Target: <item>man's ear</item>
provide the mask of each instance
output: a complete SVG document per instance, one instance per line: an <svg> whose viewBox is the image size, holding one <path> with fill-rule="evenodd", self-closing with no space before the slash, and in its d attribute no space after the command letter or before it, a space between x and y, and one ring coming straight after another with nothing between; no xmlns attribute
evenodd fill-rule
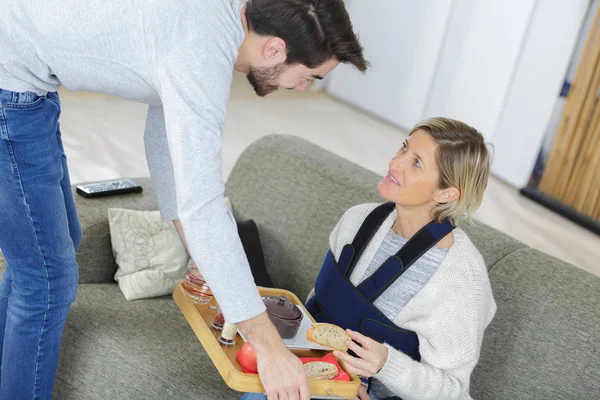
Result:
<svg viewBox="0 0 600 400"><path fill-rule="evenodd" d="M460 192L457 188L451 187L450 188L438 190L436 194L434 199L437 203L444 204L451 202L460 198Z"/></svg>
<svg viewBox="0 0 600 400"><path fill-rule="evenodd" d="M274 61L278 64L286 61L287 55L286 42L282 39L278 37L270 37L265 43L263 47L263 57L265 60Z"/></svg>

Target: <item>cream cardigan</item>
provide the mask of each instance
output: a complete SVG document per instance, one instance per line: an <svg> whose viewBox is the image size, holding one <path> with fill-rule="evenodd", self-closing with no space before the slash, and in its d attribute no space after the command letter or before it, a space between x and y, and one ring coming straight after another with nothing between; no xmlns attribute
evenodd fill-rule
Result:
<svg viewBox="0 0 600 400"><path fill-rule="evenodd" d="M417 362L386 344L389 354L387 362L375 378L404 400L449 399L470 399L469 391L470 375L479 358L484 331L494 316L496 308L486 267L481 255L464 232L458 228L453 231L454 241L438 269L422 289L414 296L393 321L397 326L416 332L419 337L421 361ZM337 261L344 245L351 243L366 217L379 204L362 204L349 209L335 227L330 236L330 247ZM397 218L395 210L385 221L369 243L351 276L352 284L358 285L387 233Z"/></svg>

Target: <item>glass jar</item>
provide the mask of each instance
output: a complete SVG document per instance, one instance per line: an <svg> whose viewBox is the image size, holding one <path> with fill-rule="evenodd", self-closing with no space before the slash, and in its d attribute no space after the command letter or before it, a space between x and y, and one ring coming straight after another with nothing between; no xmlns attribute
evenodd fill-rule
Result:
<svg viewBox="0 0 600 400"><path fill-rule="evenodd" d="M225 319L222 311L219 305L217 303L216 307L213 322L212 320L211 326L215 329L219 330L223 329L224 323L225 323Z"/></svg>
<svg viewBox="0 0 600 400"><path fill-rule="evenodd" d="M182 285L185 290L195 303L202 304L206 304L210 302L213 297L213 295L208 285L194 263L191 262L186 272L186 278Z"/></svg>
<svg viewBox="0 0 600 400"><path fill-rule="evenodd" d="M226 346L234 345L235 344L235 340L237 333L237 328L235 324L232 324L225 322L220 336L218 339L219 342Z"/></svg>

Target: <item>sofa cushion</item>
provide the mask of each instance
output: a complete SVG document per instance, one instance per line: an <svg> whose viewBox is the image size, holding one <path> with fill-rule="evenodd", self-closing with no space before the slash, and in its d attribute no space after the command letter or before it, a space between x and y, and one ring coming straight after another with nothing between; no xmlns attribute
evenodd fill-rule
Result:
<svg viewBox="0 0 600 400"><path fill-rule="evenodd" d="M54 393L56 399L195 399L219 400L226 399L239 399L240 394L228 389L174 301L169 297L130 301L125 300L116 284L86 284L79 287L77 298L70 311L63 335Z"/></svg>
<svg viewBox="0 0 600 400"><path fill-rule="evenodd" d="M597 399L600 389L600 279L582 270L533 249L527 248L516 251L497 263L490 271L490 277L498 309L495 317L485 334L480 361L474 372L471 386L473 398L526 399Z"/></svg>

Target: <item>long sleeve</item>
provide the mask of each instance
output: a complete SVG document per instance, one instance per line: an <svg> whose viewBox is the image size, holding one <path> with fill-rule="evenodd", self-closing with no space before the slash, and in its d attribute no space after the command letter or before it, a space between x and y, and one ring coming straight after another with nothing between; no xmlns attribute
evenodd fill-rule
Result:
<svg viewBox="0 0 600 400"><path fill-rule="evenodd" d="M209 284L223 310L226 319L234 323L252 318L265 310L254 281L233 220L224 203L224 188L221 169L221 152L223 145L223 130L233 70L233 54L228 54L216 43L209 41L198 41L199 48L189 49L174 49L158 71L158 83L163 104L165 124L176 192L177 213L183 227L191 255Z"/></svg>
<svg viewBox="0 0 600 400"><path fill-rule="evenodd" d="M474 261L475 257L470 251L470 245L462 246L461 232L456 232L455 240L460 242L454 250L448 253L438 272L401 312L394 320L396 324L417 333L419 337L421 360L418 362L388 346L388 359L384 367L375 377L390 390L405 400L416 399L470 399L469 392L470 377L479 357L484 330L491 318L489 311L495 309L488 289L485 266Z"/></svg>
<svg viewBox="0 0 600 400"><path fill-rule="evenodd" d="M416 361L399 351L386 344L388 351L388 360L380 372L374 378L378 380L398 396L406 400L415 400L460 399L471 398L468 394L470 375L475 365L477 360L473 360L467 364L451 369L442 369L429 364L426 360Z"/></svg>
<svg viewBox="0 0 600 400"><path fill-rule="evenodd" d="M178 220L176 190L174 176L165 125L164 114L162 105L156 106L149 106L148 111L144 136L144 141L147 161L151 176L162 220L167 221Z"/></svg>

